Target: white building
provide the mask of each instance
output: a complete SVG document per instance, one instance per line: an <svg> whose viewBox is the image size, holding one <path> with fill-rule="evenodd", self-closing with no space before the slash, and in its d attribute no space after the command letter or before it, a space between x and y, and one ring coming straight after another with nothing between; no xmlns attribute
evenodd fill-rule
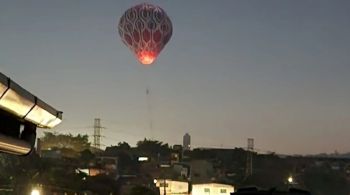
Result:
<svg viewBox="0 0 350 195"><path fill-rule="evenodd" d="M192 195L229 195L234 192L234 186L224 184L214 183L205 183L203 184L193 184L192 187Z"/></svg>
<svg viewBox="0 0 350 195"><path fill-rule="evenodd" d="M166 195L177 194L188 195L189 193L189 183L187 182L178 181L170 180L166 179L165 181L162 179L158 180L156 180L156 185L159 189L160 193L160 195L168 194ZM163 192L165 191L166 193Z"/></svg>
<svg viewBox="0 0 350 195"><path fill-rule="evenodd" d="M191 138L189 134L187 132L183 137L183 150L190 150L191 148Z"/></svg>

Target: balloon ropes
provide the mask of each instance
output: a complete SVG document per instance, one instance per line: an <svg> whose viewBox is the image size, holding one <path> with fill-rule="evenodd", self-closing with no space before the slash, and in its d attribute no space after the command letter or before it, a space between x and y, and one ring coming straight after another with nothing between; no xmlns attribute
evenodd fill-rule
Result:
<svg viewBox="0 0 350 195"><path fill-rule="evenodd" d="M170 19L162 8L158 6L147 3L143 3L134 6L126 10L119 20L118 29L119 35L122 41L131 51L139 62L145 67L150 67L156 60L162 50L169 41L172 35L172 24ZM152 114L151 89L148 83L145 91L147 100L147 106L149 118L149 127L151 132L151 136L153 139L153 123Z"/></svg>

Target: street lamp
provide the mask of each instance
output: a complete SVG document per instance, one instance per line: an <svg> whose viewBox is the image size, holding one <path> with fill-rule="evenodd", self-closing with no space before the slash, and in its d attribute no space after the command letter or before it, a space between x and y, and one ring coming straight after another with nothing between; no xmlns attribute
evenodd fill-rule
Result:
<svg viewBox="0 0 350 195"><path fill-rule="evenodd" d="M294 179L293 176L289 176L287 179L287 184L289 189L294 183Z"/></svg>
<svg viewBox="0 0 350 195"><path fill-rule="evenodd" d="M0 73L0 151L13 154L22 155L30 153L35 143L36 135L36 127L50 129L58 125L62 120L62 112L58 111L43 101L26 90L6 76ZM22 132L20 127L24 127Z"/></svg>
<svg viewBox="0 0 350 195"><path fill-rule="evenodd" d="M31 195L40 195L40 191L38 189L34 188L33 190L32 188Z"/></svg>

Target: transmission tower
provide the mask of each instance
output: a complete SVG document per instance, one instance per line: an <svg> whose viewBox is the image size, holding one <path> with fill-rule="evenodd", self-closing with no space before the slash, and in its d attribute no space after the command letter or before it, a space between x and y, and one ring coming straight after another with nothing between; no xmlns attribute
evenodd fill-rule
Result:
<svg viewBox="0 0 350 195"><path fill-rule="evenodd" d="M100 149L101 147L100 141L101 139L101 130L103 127L101 125L101 119L99 118L95 118L94 121L94 136L93 134L94 140L93 145L95 148Z"/></svg>
<svg viewBox="0 0 350 195"><path fill-rule="evenodd" d="M253 173L253 159L254 143L254 139L252 138L248 138L247 156L246 167L246 171L245 176L246 178L252 175Z"/></svg>

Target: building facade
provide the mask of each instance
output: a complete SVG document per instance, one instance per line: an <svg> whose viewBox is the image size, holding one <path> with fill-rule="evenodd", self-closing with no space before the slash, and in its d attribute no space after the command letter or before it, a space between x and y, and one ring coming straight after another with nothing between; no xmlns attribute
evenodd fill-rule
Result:
<svg viewBox="0 0 350 195"><path fill-rule="evenodd" d="M216 183L204 183L202 184L193 184L192 187L192 195L229 195L234 192L234 186L222 184Z"/></svg>

